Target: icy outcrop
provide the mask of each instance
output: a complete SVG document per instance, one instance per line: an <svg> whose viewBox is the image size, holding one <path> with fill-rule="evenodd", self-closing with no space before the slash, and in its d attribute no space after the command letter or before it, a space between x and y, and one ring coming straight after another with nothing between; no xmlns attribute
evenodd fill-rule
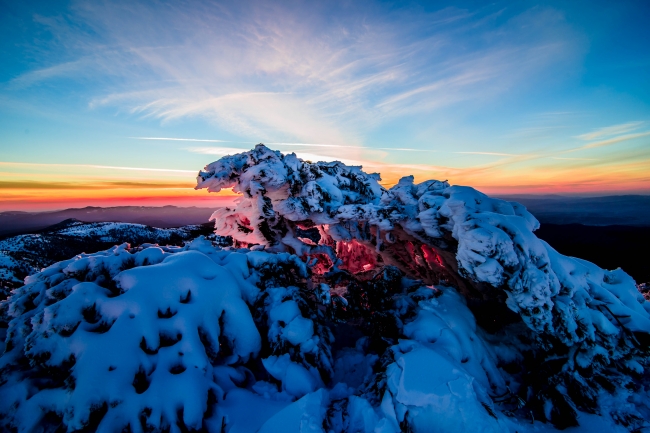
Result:
<svg viewBox="0 0 650 433"><path fill-rule="evenodd" d="M364 173L360 167L349 167L339 162L303 162L295 154L285 155L259 144L254 150L223 158L206 166L197 178L197 187L213 192L226 188L242 194L235 208L220 208L212 216L217 234L231 236L240 243L260 244L301 255L320 255L332 242L358 243L372 249L387 264L399 263L413 274L431 284L449 280L464 288L468 282L480 290L481 284L503 289L507 296L506 305L518 314L533 331L559 336L567 344L575 344L584 340L585 334L574 332L592 313L584 311L586 305L597 304L593 297L602 297L602 290L615 296L608 301L634 312L646 311L645 320L640 317L631 332L648 330L647 313L650 309L634 288L632 280L619 273L611 273L558 254L532 233L539 225L536 219L519 204L491 198L469 187L450 186L447 182L431 181L415 184L412 176L403 177L394 188L386 190L378 183L380 175ZM322 232L318 246L296 237L296 229L315 226ZM401 251L395 244L399 240L401 245L412 251ZM586 323L590 336L595 329ZM459 282L456 271L466 278ZM614 285L626 287L621 290L612 289Z"/></svg>

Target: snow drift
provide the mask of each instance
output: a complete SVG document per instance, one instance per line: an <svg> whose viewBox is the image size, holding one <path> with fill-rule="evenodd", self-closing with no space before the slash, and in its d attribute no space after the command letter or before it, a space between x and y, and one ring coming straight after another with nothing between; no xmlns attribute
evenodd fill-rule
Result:
<svg viewBox="0 0 650 433"><path fill-rule="evenodd" d="M262 432L280 431L375 432L422 431L458 432L545 431L579 425L617 431L639 431L649 417L647 369L650 341L650 306L623 270L607 271L579 259L563 256L532 234L540 224L522 205L490 198L474 189L432 180L417 184L409 175L388 191L379 184L380 176L338 162L312 163L258 145L254 150L218 160L199 173L196 186L215 193L228 187L241 194L235 207L218 209L213 215L217 235L233 237L235 247L222 248L201 237L182 247L122 246L60 262L29 278L0 308L6 330L5 351L0 360L0 412L6 429L83 430Z"/></svg>

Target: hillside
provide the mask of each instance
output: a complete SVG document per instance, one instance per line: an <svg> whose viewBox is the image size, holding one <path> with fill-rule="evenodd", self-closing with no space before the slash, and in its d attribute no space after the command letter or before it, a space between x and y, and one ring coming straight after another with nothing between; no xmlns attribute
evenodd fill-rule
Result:
<svg viewBox="0 0 650 433"><path fill-rule="evenodd" d="M68 219L75 219L86 222L124 222L164 228L178 227L195 224L201 224L206 223L214 210L206 208L169 206L157 207L133 206L105 207L74 208L49 212L24 212L14 211L0 212L0 238L15 234L21 234L34 232Z"/></svg>
<svg viewBox="0 0 650 433"><path fill-rule="evenodd" d="M543 224L554 224L558 225L575 224L594 226L612 225L650 227L650 195L629 195L586 197L573 197L557 195L510 195L512 196L499 196L505 200L514 201L522 204Z"/></svg>
<svg viewBox="0 0 650 433"><path fill-rule="evenodd" d="M128 243L134 246L148 243L167 245L183 245L183 242L201 235L208 235L212 233L211 224L185 226L180 228L164 229L137 224L108 222L91 223L68 219L41 230L35 234L25 234L6 238L0 241L0 287L4 295L0 294L0 298L4 299L10 289L21 286L25 278L58 261L70 258L85 252L89 253L105 249L117 244Z"/></svg>

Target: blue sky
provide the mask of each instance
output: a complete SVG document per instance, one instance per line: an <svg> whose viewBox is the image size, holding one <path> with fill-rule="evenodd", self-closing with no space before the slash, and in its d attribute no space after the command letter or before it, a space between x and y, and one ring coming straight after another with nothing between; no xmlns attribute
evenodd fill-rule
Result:
<svg viewBox="0 0 650 433"><path fill-rule="evenodd" d="M490 193L557 193L570 194L649 193L650 185L650 5L647 1L495 2L6 2L0 2L0 193L6 196L0 208L57 207L62 202L95 203L94 199L128 197L192 200L199 195L179 191L192 187L194 172L224 154L242 151L259 142L310 159L339 159L381 172L387 185L412 172L418 180L436 178L473 186Z"/></svg>

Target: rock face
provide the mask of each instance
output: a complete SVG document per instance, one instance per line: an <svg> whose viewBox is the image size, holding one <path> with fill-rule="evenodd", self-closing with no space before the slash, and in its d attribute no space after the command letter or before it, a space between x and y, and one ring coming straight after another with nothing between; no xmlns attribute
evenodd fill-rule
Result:
<svg viewBox="0 0 650 433"><path fill-rule="evenodd" d="M409 175L388 191L379 184L380 177L340 163L309 163L258 145L254 150L218 160L199 173L196 186L216 193L226 187L242 194L235 207L218 209L213 215L216 235L233 237L236 246L223 248L201 237L182 247L121 247L60 262L31 277L0 306L6 332L6 349L0 360L0 411L5 427L27 432L35 429L152 430L386 432L411 431L473 432L534 431L531 417L562 427L595 422L611 431L634 431L650 416L646 372L650 342L650 306L624 271L607 271L579 259L562 256L533 234L539 223L522 205L490 198L473 189L432 180L417 184Z"/></svg>

